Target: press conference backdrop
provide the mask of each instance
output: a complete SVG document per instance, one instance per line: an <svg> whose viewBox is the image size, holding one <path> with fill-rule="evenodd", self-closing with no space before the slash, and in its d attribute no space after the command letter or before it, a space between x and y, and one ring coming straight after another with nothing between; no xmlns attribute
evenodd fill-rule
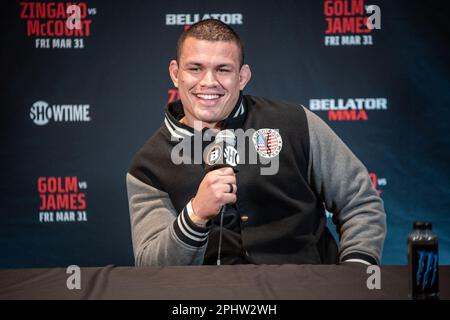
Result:
<svg viewBox="0 0 450 320"><path fill-rule="evenodd" d="M133 265L133 258L125 179L128 166L133 155L162 123L164 105L178 97L168 75L168 62L174 57L176 40L185 27L200 19L211 17L220 19L233 26L242 37L246 47L246 61L252 67L253 77L244 93L264 96L304 105L326 121L348 145L367 167L375 187L383 198L387 215L388 231L382 260L382 264L406 264L406 238L414 220L430 220L440 239L440 263L450 264L450 228L449 139L448 124L450 100L450 68L448 12L443 1L330 1L316 0L238 1L234 0L164 1L89 1L70 3L60 1L8 1L1 4L1 135L0 268L66 266L72 264L83 266ZM365 22L371 16L373 24L380 29L368 29ZM380 11L366 9L367 5L377 5Z"/></svg>

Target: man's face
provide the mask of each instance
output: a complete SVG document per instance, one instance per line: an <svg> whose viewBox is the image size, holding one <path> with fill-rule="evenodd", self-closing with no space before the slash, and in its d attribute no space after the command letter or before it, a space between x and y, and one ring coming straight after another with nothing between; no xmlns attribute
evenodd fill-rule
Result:
<svg viewBox="0 0 450 320"><path fill-rule="evenodd" d="M219 122L227 118L237 102L240 91L244 89L251 76L250 68L247 64L240 68L239 53L238 45L231 41L213 41L199 40L189 36L184 41L178 63L174 60L170 61L169 70L174 85L178 88L180 98L184 107L185 117L184 122L193 128L195 121L203 121L203 126L211 128L217 127Z"/></svg>

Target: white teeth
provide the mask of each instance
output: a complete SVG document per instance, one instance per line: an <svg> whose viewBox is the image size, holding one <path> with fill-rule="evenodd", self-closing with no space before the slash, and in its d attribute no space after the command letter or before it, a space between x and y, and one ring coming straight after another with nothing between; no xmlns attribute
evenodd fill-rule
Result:
<svg viewBox="0 0 450 320"><path fill-rule="evenodd" d="M197 94L197 98L198 97L202 99L207 100L218 99L219 97L219 95L211 95L201 94Z"/></svg>

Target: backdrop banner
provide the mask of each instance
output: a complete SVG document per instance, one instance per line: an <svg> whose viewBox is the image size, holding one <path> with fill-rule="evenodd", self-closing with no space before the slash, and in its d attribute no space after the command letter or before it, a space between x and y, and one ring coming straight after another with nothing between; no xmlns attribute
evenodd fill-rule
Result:
<svg viewBox="0 0 450 320"><path fill-rule="evenodd" d="M389 0L276 0L123 1L25 1L4 1L1 12L1 137L0 268L85 266L134 265L125 177L130 162L134 154L162 123L164 105L179 98L168 74L169 61L175 57L176 42L181 32L192 23L207 18L219 19L232 26L242 37L253 76L244 93L277 99L304 106L318 115L338 134L367 167L374 185L384 201L388 226L382 264L407 264L407 237L415 220L430 220L439 238L440 264L450 264L450 137L448 127L450 100L450 31L445 1ZM329 218L329 227L338 238L334 226Z"/></svg>

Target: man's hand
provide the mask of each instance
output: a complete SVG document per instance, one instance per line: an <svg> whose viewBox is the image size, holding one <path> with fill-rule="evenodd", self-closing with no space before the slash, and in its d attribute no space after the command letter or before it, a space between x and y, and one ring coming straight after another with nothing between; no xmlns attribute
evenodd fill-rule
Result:
<svg viewBox="0 0 450 320"><path fill-rule="evenodd" d="M195 215L199 218L206 220L213 218L218 214L223 205L236 202L236 195L237 187L235 174L232 168L227 167L227 168L216 169L206 174L199 186L197 193L192 202L192 206ZM232 192L230 192L230 183L232 186Z"/></svg>

